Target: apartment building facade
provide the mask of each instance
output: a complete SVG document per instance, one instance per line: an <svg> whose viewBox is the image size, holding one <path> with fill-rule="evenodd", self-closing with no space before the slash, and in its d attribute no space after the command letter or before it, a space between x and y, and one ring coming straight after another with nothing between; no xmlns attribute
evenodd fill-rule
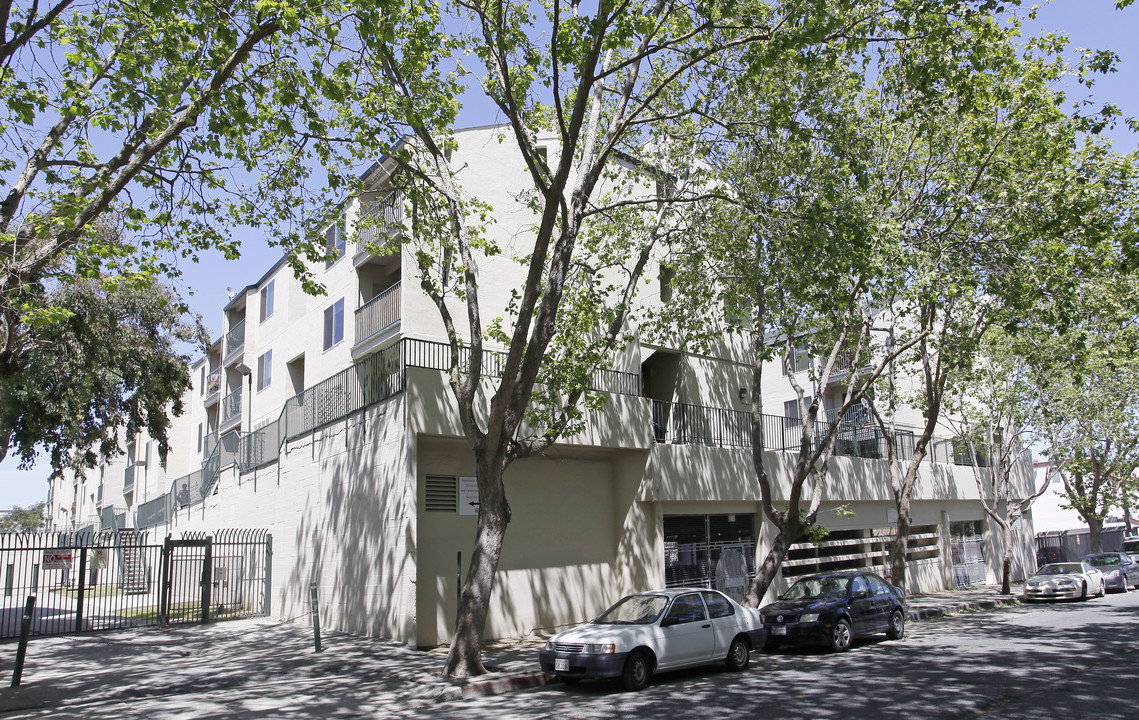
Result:
<svg viewBox="0 0 1139 720"><path fill-rule="evenodd" d="M333 223L325 237L337 258L312 270L327 293L309 296L283 261L234 294L224 309L224 334L196 364L184 415L175 419L164 468L138 437L133 455L111 461L85 481L56 481L51 510L58 526L91 520L97 527L135 527L180 532L239 527L264 528L273 535L273 614L283 619L305 617L312 585L318 589L325 626L431 647L450 637L457 595L473 543L477 511L474 464L445 375L448 352L438 311L419 287L413 253L383 234L404 221L401 202L388 183L394 169L380 162L366 176L369 191L345 204L344 221ZM505 485L513 515L502 554L487 637L511 637L590 618L623 593L667 585L706 585L740 595L775 533L761 510L748 432L751 370L744 336L726 332L720 347L700 355L649 342L631 325L630 339L593 378L592 389L606 398L601 408L587 412L582 430L564 438L544 453L510 465ZM911 590L926 591L996 578L1002 552L979 503L972 468L942 439L923 468L915 494L910 563ZM794 545L772 594L809 571L887 565L895 507L879 438L853 424L841 432L824 491L823 523L832 533L822 544ZM480 294L489 317L500 314L521 282L519 264L532 215L521 198L527 181L521 156L494 126L458 132L451 163L462 170L465 188L494 209L493 237L503 256L479 259ZM764 461L782 494L787 491L800 424L786 379L774 365L764 388L765 407L774 408ZM1033 566L1031 527L1014 548L1018 574ZM72 514L66 504L79 492L90 496L88 516ZM665 302L659 286L650 282L639 302ZM1031 465L1017 469L1020 487L1031 485ZM849 368L834 379L834 389L860 369ZM360 217L381 216L386 222L369 228Z"/></svg>

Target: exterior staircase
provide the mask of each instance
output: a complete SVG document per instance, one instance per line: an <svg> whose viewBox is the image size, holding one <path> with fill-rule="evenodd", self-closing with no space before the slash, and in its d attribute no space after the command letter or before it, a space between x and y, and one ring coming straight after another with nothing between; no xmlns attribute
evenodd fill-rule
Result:
<svg viewBox="0 0 1139 720"><path fill-rule="evenodd" d="M145 594L149 592L149 579L144 560L144 556L139 545L139 533L133 529L120 529L117 534L120 566L120 581L121 591L125 594Z"/></svg>

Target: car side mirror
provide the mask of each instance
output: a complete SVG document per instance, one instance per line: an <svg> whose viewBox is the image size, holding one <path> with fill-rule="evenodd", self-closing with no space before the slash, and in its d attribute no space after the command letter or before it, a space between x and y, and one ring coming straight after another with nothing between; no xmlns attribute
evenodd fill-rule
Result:
<svg viewBox="0 0 1139 720"><path fill-rule="evenodd" d="M865 599L870 597L870 592L865 590L859 590L854 593L853 596L854 599Z"/></svg>

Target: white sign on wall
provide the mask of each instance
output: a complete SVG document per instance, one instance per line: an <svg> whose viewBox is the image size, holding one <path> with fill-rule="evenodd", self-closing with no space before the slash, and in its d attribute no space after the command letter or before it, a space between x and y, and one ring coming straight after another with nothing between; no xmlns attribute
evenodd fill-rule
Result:
<svg viewBox="0 0 1139 720"><path fill-rule="evenodd" d="M459 515L477 515L479 506L478 495L477 478L473 476L467 477L459 477Z"/></svg>

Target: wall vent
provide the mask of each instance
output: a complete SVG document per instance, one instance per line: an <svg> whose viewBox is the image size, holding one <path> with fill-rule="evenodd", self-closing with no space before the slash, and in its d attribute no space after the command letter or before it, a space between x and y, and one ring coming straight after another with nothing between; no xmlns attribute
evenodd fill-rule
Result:
<svg viewBox="0 0 1139 720"><path fill-rule="evenodd" d="M426 479L425 496L426 494L425 509L429 512L457 512L458 481L456 477L450 476L436 476L428 475Z"/></svg>

